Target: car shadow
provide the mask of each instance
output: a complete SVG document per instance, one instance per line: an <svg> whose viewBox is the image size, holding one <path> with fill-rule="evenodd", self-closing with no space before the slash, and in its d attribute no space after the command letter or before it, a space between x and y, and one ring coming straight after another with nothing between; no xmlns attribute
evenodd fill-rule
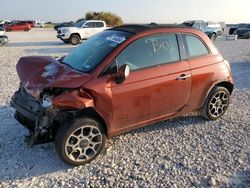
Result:
<svg viewBox="0 0 250 188"><path fill-rule="evenodd" d="M40 42L11 42L11 40L8 44L8 46L13 47L27 47L31 46L29 47L40 46L64 46L69 44L66 44L60 41L48 41L42 42L44 41Z"/></svg>
<svg viewBox="0 0 250 188"><path fill-rule="evenodd" d="M1 129L0 134L0 172L0 182L12 180L31 178L31 177L35 176L68 169L70 166L61 161L55 151L54 146L52 143L41 145L37 145L30 149L24 141L26 135L28 135L28 131L19 124L14 118L14 110L9 106L2 106L0 109Z"/></svg>
<svg viewBox="0 0 250 188"><path fill-rule="evenodd" d="M66 171L74 167L72 167L64 163L58 156L55 150L54 143L45 144L41 145L37 145L30 149L24 141L26 135L28 135L28 131L19 124L13 117L14 111L9 105L7 105L0 107L1 130L0 135L1 139L0 140L0 182L32 178L32 177L51 173L61 171ZM125 134L132 134L130 135L146 132L153 132L157 130L166 131L164 130L173 129L180 126L183 127L192 125L193 127L197 123L201 123L206 120L195 115L189 115L185 117L182 117L159 123L149 126L127 133ZM110 139L110 142L116 142L117 137ZM106 151L105 149L101 155L105 155ZM190 120L195 118L197 121Z"/></svg>

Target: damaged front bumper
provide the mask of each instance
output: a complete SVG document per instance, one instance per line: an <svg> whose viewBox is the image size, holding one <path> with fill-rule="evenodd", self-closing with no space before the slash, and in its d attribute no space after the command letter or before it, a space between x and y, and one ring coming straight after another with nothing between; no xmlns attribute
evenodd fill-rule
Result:
<svg viewBox="0 0 250 188"><path fill-rule="evenodd" d="M50 103L49 102L48 98L44 99L43 102L38 101L38 100L31 95L27 93L25 89L23 87L19 87L21 88L16 92L12 98L11 102L11 106L16 109L15 117L17 121L27 128L29 130L30 134L30 135L27 140L29 146L33 146L35 144L39 144L49 142L53 140L53 120L55 116L58 112L58 110L52 108Z"/></svg>

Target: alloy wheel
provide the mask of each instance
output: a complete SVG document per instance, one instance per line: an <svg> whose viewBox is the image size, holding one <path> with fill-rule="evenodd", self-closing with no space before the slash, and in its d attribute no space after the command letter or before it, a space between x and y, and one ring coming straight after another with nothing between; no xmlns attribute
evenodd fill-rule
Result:
<svg viewBox="0 0 250 188"><path fill-rule="evenodd" d="M79 128L69 135L69 136L66 142L65 149L65 153L70 160L77 162L84 162L91 159L93 157L98 153L101 148L102 144L102 136L101 132L97 127L89 125L86 125Z"/></svg>
<svg viewBox="0 0 250 188"><path fill-rule="evenodd" d="M229 97L227 93L225 91L221 90L222 91L219 91L213 95L210 101L209 106L209 113L212 117L216 118L220 116L226 112L224 111L226 111L229 104Z"/></svg>

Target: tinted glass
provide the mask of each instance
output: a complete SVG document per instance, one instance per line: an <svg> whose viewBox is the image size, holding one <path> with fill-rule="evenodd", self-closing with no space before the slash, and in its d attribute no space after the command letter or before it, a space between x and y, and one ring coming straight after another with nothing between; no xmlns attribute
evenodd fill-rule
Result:
<svg viewBox="0 0 250 188"><path fill-rule="evenodd" d="M89 28L94 28L94 23L93 22L89 22L84 25Z"/></svg>
<svg viewBox="0 0 250 188"><path fill-rule="evenodd" d="M203 42L198 38L194 36L190 35L184 35L183 40L184 38L184 42L186 42L186 47L189 54L189 57L196 57L205 55L209 54L209 52Z"/></svg>
<svg viewBox="0 0 250 188"><path fill-rule="evenodd" d="M124 64L128 64L130 68L130 70L135 70L148 67L159 65L180 60L180 58L178 46L176 36L175 34L166 34L162 35L157 35L144 38L140 39L136 41L124 50L116 59L117 62L119 66L123 65Z"/></svg>
<svg viewBox="0 0 250 188"><path fill-rule="evenodd" d="M103 22L96 22L95 24L97 28L101 27L105 27L104 26Z"/></svg>
<svg viewBox="0 0 250 188"><path fill-rule="evenodd" d="M90 38L76 48L62 60L62 63L67 65L76 70L83 72L89 72L95 68L111 51L117 47L131 36L131 34L126 32L118 31L107 30L107 31L102 32Z"/></svg>
<svg viewBox="0 0 250 188"><path fill-rule="evenodd" d="M78 27L82 27L82 25L87 21L82 21L84 20L80 21L74 24L76 25L73 26ZM66 24L68 24L67 22Z"/></svg>

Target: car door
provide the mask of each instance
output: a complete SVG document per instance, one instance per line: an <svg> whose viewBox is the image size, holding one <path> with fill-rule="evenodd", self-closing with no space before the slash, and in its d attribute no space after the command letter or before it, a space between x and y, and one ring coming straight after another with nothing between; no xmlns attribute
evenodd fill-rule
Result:
<svg viewBox="0 0 250 188"><path fill-rule="evenodd" d="M103 31L104 29L104 23L102 22L95 22L95 25L96 31L94 32L98 33Z"/></svg>
<svg viewBox="0 0 250 188"><path fill-rule="evenodd" d="M135 127L142 123L162 117L174 114L185 106L189 98L191 87L191 75L189 65L187 61L181 61L176 34L162 34L142 38L136 41L120 53L114 61L119 66L124 64L128 64L131 70L130 74L123 84L111 83L112 102L114 129L118 130Z"/></svg>
<svg viewBox="0 0 250 188"><path fill-rule="evenodd" d="M87 22L84 26L83 31L84 29L84 36L86 36L86 38L90 38L92 36L96 33L95 25L94 22Z"/></svg>

